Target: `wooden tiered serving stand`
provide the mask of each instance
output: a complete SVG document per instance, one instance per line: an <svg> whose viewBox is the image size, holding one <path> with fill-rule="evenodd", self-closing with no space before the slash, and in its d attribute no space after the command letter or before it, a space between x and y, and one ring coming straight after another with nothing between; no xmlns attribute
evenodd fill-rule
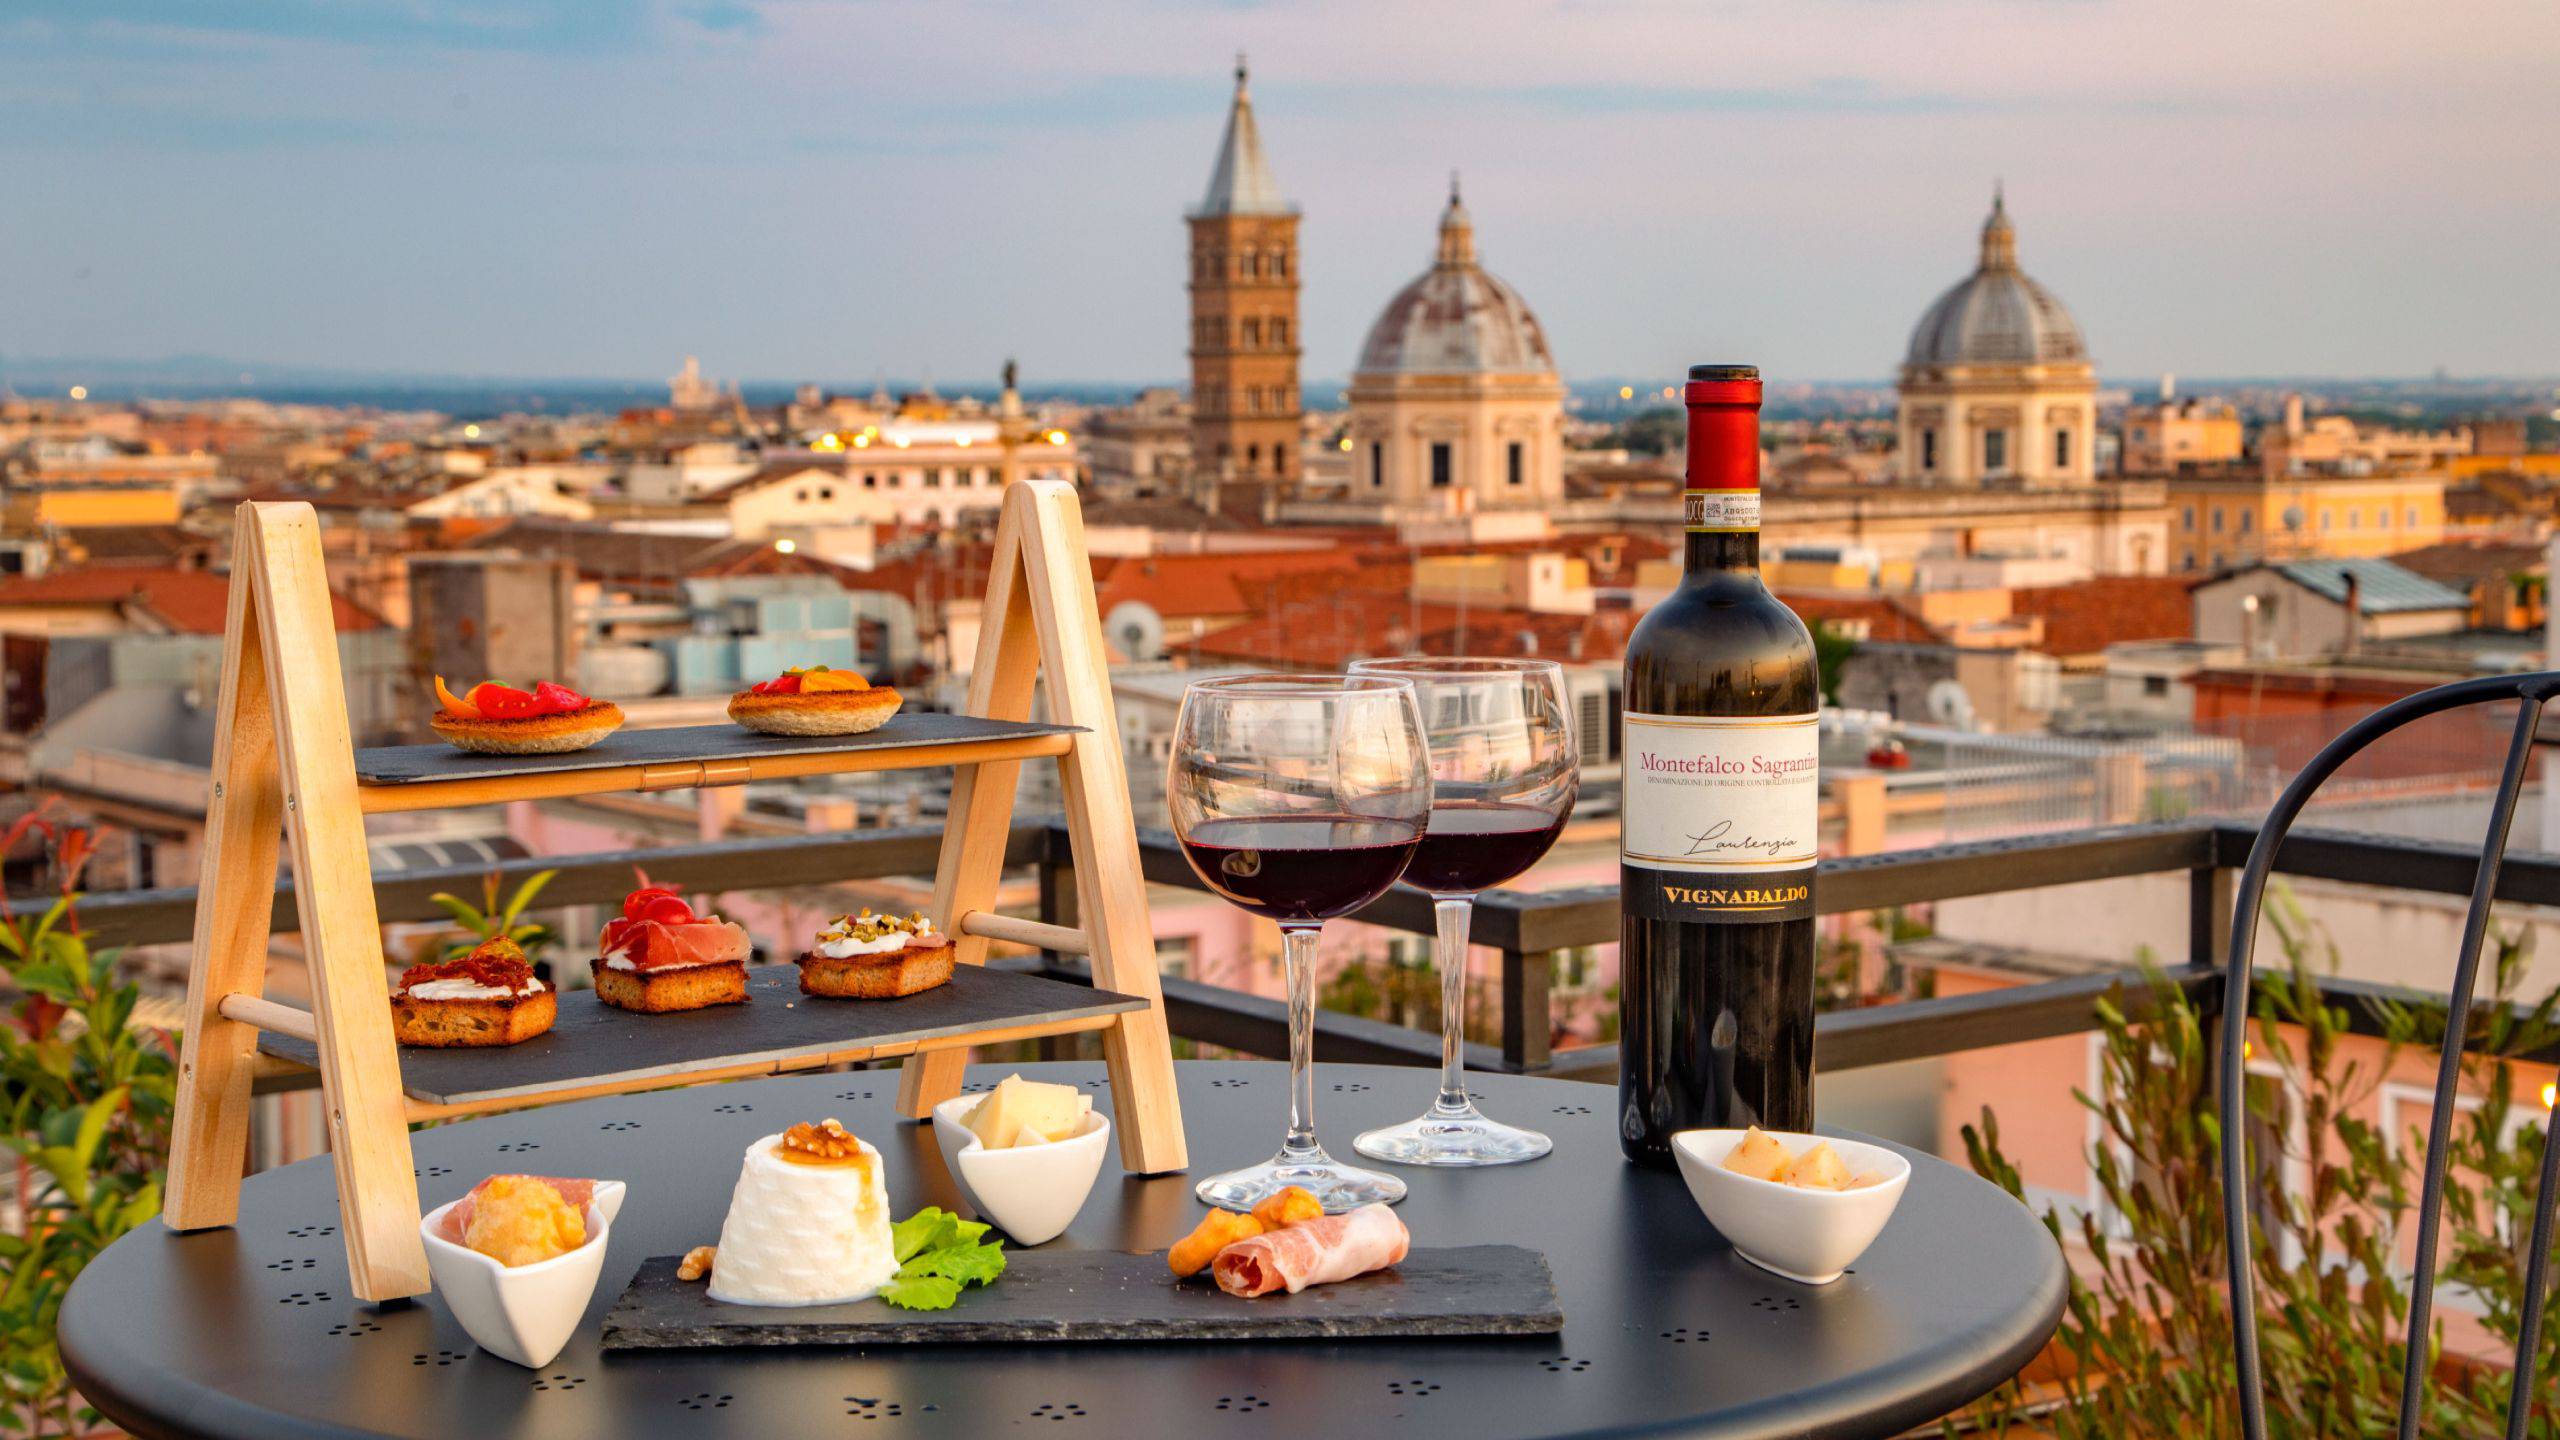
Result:
<svg viewBox="0 0 2560 1440"><path fill-rule="evenodd" d="M871 735L814 740L759 736L730 725L622 733L568 756L481 757L439 745L353 751L317 519L307 503L247 503L238 508L216 747L164 1220L179 1231L227 1227L237 1218L253 1076L302 1064L319 1071L353 1292L381 1302L428 1289L409 1122L645 1089L902 1056L898 1111L913 1121L956 1093L970 1044L1101 1031L1126 1168L1139 1174L1182 1170L1187 1162L1154 947L1078 503L1070 484L1028 480L1005 492L965 716L902 715ZM364 815L946 764L955 777L930 914L956 943L953 983L898 1002L823 1002L763 989L750 1004L670 1016L624 1016L581 992L564 993L555 1032L511 1049L405 1052L394 1042ZM1059 762L1083 930L993 914L1021 763L1039 756ZM314 1004L308 1012L263 998L280 833L287 837ZM1093 989L982 968L990 939L1091 957ZM1035 684L1045 675L1049 724L1029 724Z"/></svg>

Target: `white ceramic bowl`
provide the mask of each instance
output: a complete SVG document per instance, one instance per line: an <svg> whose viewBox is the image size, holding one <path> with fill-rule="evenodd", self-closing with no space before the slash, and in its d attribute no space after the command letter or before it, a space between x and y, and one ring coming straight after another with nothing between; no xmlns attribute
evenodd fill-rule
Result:
<svg viewBox="0 0 2560 1440"><path fill-rule="evenodd" d="M459 1200L438 1207L424 1215L421 1224L434 1291L476 1342L493 1353L523 1366L539 1368L555 1358L575 1331L596 1288L612 1224L627 1191L622 1181L599 1181L586 1211L587 1240L578 1248L549 1260L512 1268L441 1235L441 1222Z"/></svg>
<svg viewBox="0 0 2560 1440"><path fill-rule="evenodd" d="M984 1096L968 1093L936 1106L933 1118L936 1138L946 1165L977 1213L1021 1246L1040 1245L1062 1233L1088 1198L1109 1145L1110 1120L1098 1111L1087 1114L1078 1130L1066 1138L1034 1145L989 1151L962 1119Z"/></svg>
<svg viewBox="0 0 2560 1440"><path fill-rule="evenodd" d="M1879 1184L1840 1192L1810 1189L1750 1177L1723 1168L1723 1162L1747 1132L1736 1129L1699 1129L1675 1133L1669 1138L1680 1170L1699 1209L1744 1259L1778 1275L1807 1284L1831 1284L1867 1249L1892 1215L1908 1183L1912 1167L1903 1155L1884 1146L1797 1132L1767 1132L1797 1156L1819 1141L1829 1141L1853 1176L1873 1171L1887 1177Z"/></svg>

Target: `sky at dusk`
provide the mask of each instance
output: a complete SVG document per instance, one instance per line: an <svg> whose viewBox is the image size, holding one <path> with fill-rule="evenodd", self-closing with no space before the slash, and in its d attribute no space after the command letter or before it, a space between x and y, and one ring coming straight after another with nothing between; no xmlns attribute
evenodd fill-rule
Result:
<svg viewBox="0 0 2560 1440"><path fill-rule="evenodd" d="M1319 3L911 0L16 0L0 13L0 357L217 355L273 364L521 377L665 375L689 352L717 377L866 381L876 372L978 381L1017 354L1027 381L1177 379L1184 373L1183 212L1205 185L1241 48L1277 180L1303 209L1305 373L1345 375L1371 316L1429 257L1448 172L1461 170L1484 261L1538 310L1568 375L1666 375L1692 359L1756 360L1778 377L1886 379L1928 300L1967 272L1995 176L2005 180L2024 267L2073 307L2106 376L2560 373L2560 16L2545 0L2260 5L2197 0L1323 0Z"/></svg>

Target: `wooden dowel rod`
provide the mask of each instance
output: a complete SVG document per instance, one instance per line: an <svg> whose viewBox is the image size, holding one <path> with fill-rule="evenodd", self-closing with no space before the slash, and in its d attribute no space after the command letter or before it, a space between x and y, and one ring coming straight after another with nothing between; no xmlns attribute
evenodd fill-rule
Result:
<svg viewBox="0 0 2560 1440"><path fill-rule="evenodd" d="M993 940L1000 940L1078 956L1090 956L1092 948L1091 938L1082 930L984 911L972 911L962 917L959 927L965 933Z"/></svg>
<svg viewBox="0 0 2560 1440"><path fill-rule="evenodd" d="M1074 743L1073 734L1047 734L930 745L825 753L788 753L685 765L651 764L361 787L359 793L365 813L389 813L458 808L515 801L669 789L702 784L724 785L825 774L862 773L1065 755Z"/></svg>
<svg viewBox="0 0 2560 1440"><path fill-rule="evenodd" d="M315 1019L311 1012L276 1003L257 996L236 992L223 996L218 1007L221 1014L231 1020L311 1043L317 1044Z"/></svg>

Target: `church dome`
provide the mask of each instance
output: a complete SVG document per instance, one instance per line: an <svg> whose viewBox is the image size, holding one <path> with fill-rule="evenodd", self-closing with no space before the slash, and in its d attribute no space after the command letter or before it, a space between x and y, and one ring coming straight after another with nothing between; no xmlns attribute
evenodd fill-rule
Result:
<svg viewBox="0 0 2560 1440"><path fill-rule="evenodd" d="M1557 368L1538 319L1515 290L1483 269L1476 260L1472 223L1453 182L1449 202L1441 218L1437 258L1432 268L1403 288L1383 309L1363 343L1357 370L1360 374L1554 374Z"/></svg>
<svg viewBox="0 0 2560 1440"><path fill-rule="evenodd" d="M1998 194L1983 229L1979 268L1933 303L1915 327L1905 359L1906 366L2020 365L2087 361L2087 351L2077 322L2057 297L2017 267L2015 229L2006 213L2004 201Z"/></svg>

